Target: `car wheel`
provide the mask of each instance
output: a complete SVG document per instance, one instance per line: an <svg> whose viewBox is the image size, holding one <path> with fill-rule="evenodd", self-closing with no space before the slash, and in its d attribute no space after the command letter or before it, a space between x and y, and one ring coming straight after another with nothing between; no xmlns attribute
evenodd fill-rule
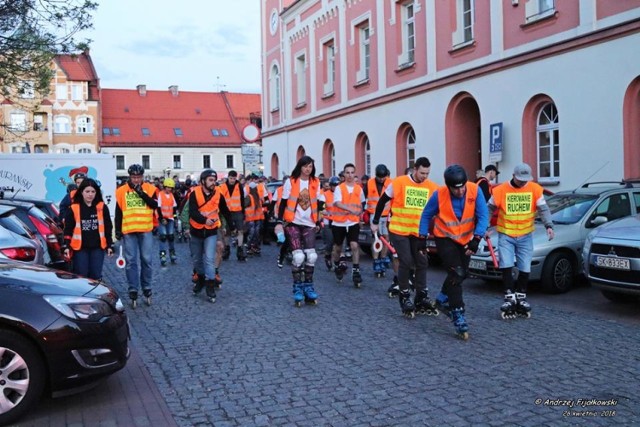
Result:
<svg viewBox="0 0 640 427"><path fill-rule="evenodd" d="M638 301L638 298L632 295L611 291L605 290L601 290L602 295L610 301L616 303L632 303Z"/></svg>
<svg viewBox="0 0 640 427"><path fill-rule="evenodd" d="M573 260L567 254L560 252L550 254L545 261L542 273L541 281L546 290L552 293L566 293L572 288L575 280L575 268Z"/></svg>
<svg viewBox="0 0 640 427"><path fill-rule="evenodd" d="M45 382L45 371L42 359L36 348L22 336L12 331L0 329L0 425L5 425L17 419L39 401L43 391Z"/></svg>

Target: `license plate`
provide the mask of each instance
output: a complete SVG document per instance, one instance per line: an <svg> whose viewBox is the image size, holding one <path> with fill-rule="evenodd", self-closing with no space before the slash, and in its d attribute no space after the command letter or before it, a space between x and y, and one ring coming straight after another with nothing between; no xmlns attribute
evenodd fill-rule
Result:
<svg viewBox="0 0 640 427"><path fill-rule="evenodd" d="M596 266L606 268L621 270L630 270L630 260L625 258L610 257L602 256L595 256L595 262Z"/></svg>
<svg viewBox="0 0 640 427"><path fill-rule="evenodd" d="M430 247L435 248L436 246L435 241L431 240L427 240L427 247Z"/></svg>
<svg viewBox="0 0 640 427"><path fill-rule="evenodd" d="M486 271L487 267L486 268L486 263L482 261L472 260L470 260L469 265L469 269Z"/></svg>

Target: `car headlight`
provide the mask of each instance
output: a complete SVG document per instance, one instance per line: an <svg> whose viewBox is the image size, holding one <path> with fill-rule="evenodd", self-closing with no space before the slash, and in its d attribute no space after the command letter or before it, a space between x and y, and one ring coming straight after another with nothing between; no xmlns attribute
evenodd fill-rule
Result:
<svg viewBox="0 0 640 427"><path fill-rule="evenodd" d="M79 320L98 321L104 317L113 314L113 310L109 304L99 299L84 297L72 296L55 295L43 297L50 305L66 317Z"/></svg>

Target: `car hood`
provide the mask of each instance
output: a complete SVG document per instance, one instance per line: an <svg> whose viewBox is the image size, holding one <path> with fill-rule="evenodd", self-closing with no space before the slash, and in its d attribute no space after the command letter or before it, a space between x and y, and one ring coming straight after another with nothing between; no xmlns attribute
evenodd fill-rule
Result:
<svg viewBox="0 0 640 427"><path fill-rule="evenodd" d="M602 225L603 226L598 227L596 234L598 238L625 239L637 239L640 235L640 215L628 217Z"/></svg>
<svg viewBox="0 0 640 427"><path fill-rule="evenodd" d="M78 276L68 272L50 269L42 266L16 262L0 262L0 286L7 288L11 288L23 292L28 292L37 294L56 295L75 295L80 296L89 294L93 294L97 297L110 291L107 287L96 281Z"/></svg>

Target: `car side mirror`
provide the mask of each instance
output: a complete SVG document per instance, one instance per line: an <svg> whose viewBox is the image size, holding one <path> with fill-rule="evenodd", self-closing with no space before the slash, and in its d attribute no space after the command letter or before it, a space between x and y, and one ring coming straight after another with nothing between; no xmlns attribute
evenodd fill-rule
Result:
<svg viewBox="0 0 640 427"><path fill-rule="evenodd" d="M608 222L608 221L607 217L603 216L597 216L589 222L589 226L592 228L594 228Z"/></svg>

